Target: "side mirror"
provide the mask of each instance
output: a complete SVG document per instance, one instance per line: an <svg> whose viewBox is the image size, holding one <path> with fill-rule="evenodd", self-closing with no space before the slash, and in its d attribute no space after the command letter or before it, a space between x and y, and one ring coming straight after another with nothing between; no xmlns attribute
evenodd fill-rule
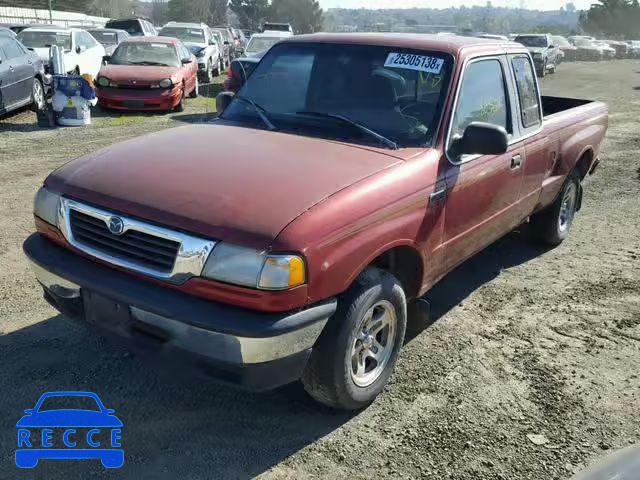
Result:
<svg viewBox="0 0 640 480"><path fill-rule="evenodd" d="M190 58L183 58L182 60L181 58L181 63L184 64L188 64L192 62L192 59Z"/></svg>
<svg viewBox="0 0 640 480"><path fill-rule="evenodd" d="M478 154L497 155L506 153L508 146L508 136L506 130L502 127L482 122L472 122L465 130L462 136L455 138L451 145L450 150L456 157L466 154Z"/></svg>
<svg viewBox="0 0 640 480"><path fill-rule="evenodd" d="M549 45L548 49L549 48L555 48L555 46L553 45Z"/></svg>
<svg viewBox="0 0 640 480"><path fill-rule="evenodd" d="M111 59L111 55L104 55L102 59L104 64L108 64L108 63Z"/></svg>
<svg viewBox="0 0 640 480"><path fill-rule="evenodd" d="M77 46L76 49L76 53L80 54L84 52L86 49L86 47L82 46Z"/></svg>
<svg viewBox="0 0 640 480"><path fill-rule="evenodd" d="M225 39L224 44L225 45L230 45L229 41L226 41Z"/></svg>
<svg viewBox="0 0 640 480"><path fill-rule="evenodd" d="M224 111L230 104L234 97L234 92L224 91L219 93L216 97L216 104L217 114L219 115L224 112Z"/></svg>

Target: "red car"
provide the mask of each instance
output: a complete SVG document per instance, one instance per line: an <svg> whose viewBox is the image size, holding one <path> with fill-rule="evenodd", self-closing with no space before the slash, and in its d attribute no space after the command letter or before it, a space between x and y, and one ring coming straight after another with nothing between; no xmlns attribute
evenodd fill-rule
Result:
<svg viewBox="0 0 640 480"><path fill-rule="evenodd" d="M198 67L196 57L177 39L165 37L135 37L121 43L110 57L105 57L107 64L100 69L96 84L96 91L99 105L110 109L155 111L184 110L184 98L188 95L193 98L197 96L199 87L197 75Z"/></svg>

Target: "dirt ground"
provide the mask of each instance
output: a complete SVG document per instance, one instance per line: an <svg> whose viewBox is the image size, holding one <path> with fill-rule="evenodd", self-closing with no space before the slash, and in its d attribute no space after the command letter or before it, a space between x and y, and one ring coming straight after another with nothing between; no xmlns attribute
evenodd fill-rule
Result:
<svg viewBox="0 0 640 480"><path fill-rule="evenodd" d="M564 479L602 455L640 441L640 105L640 61L619 62L566 64L542 82L544 93L604 100L611 107L610 129L603 148L601 169L587 181L584 205L566 242L550 252L531 245L521 233L512 233L453 272L430 293L436 322L406 345L390 385L371 407L357 414L337 414L314 406L297 384L263 395L250 394L158 369L57 315L45 302L21 251L21 243L33 229L32 197L49 171L76 156L126 138L196 120L213 107L212 98L189 101L186 113L154 116L118 116L99 114L90 128L43 131L34 127L34 114L24 112L0 119L0 363L0 478L237 478L294 479L307 478ZM34 471L18 470L13 460L17 434L15 424L25 408L31 408L44 391L63 390L95 391L123 422L124 468L106 471L97 461L42 461ZM549 442L538 446L527 438L530 434L543 435Z"/></svg>

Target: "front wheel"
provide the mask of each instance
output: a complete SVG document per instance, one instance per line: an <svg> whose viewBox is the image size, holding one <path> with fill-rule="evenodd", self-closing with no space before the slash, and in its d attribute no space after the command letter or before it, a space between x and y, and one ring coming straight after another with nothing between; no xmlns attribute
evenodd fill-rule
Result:
<svg viewBox="0 0 640 480"><path fill-rule="evenodd" d="M34 78L32 89L32 98L31 96L32 104L32 109L37 112L42 111L45 107L45 101L44 88L41 82L38 78Z"/></svg>
<svg viewBox="0 0 640 480"><path fill-rule="evenodd" d="M579 202L581 185L579 173L575 170L570 173L563 186L556 200L548 207L544 210L535 214L531 218L531 224L534 235L541 241L551 246L557 246L568 236Z"/></svg>
<svg viewBox="0 0 640 480"><path fill-rule="evenodd" d="M173 109L177 112L183 112L185 108L186 85L185 87L184 83L182 86L180 98L179 103Z"/></svg>
<svg viewBox="0 0 640 480"><path fill-rule="evenodd" d="M199 80L196 75L195 84L193 90L190 92L189 97L190 98L196 98L199 94Z"/></svg>
<svg viewBox="0 0 640 480"><path fill-rule="evenodd" d="M327 324L316 344L302 377L304 388L316 401L337 409L353 410L369 405L383 389L393 371L404 340L407 315L407 307L405 294L397 279L389 273L379 269L370 267L361 274L350 289L339 299L337 311Z"/></svg>

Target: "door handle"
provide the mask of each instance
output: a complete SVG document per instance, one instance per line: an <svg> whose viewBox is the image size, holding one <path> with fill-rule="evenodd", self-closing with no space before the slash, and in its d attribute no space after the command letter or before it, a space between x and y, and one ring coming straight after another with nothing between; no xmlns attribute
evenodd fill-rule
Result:
<svg viewBox="0 0 640 480"><path fill-rule="evenodd" d="M446 188L442 188L436 191L434 191L431 195L430 193L429 201L429 205L437 205L443 202L446 197Z"/></svg>
<svg viewBox="0 0 640 480"><path fill-rule="evenodd" d="M10 65L9 67L8 67L11 72L12 72L14 71L14 67Z"/></svg>
<svg viewBox="0 0 640 480"><path fill-rule="evenodd" d="M521 167L522 163L522 156L519 154L518 154L511 158L511 169L517 169Z"/></svg>

